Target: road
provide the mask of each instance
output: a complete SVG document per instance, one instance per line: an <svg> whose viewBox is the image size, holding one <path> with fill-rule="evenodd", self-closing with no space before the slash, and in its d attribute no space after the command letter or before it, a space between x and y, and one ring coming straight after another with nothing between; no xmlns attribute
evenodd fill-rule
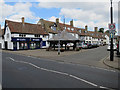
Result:
<svg viewBox="0 0 120 90"><path fill-rule="evenodd" d="M18 55L10 53L4 52L2 54L2 60L3 60L2 64L3 68L2 79L2 84L3 88L104 88L109 89L114 88L118 88L118 77L119 71L103 69L93 67L85 65L79 64L73 64L61 62L53 61L45 59L38 58L27 56ZM90 57L87 53L85 59L87 56ZM97 55L94 55L94 57L97 57ZM91 53L93 53L92 51L91 49ZM95 59L98 60L98 59L99 58ZM89 50L88 51L89 53Z"/></svg>
<svg viewBox="0 0 120 90"><path fill-rule="evenodd" d="M50 59L54 60L64 62L78 64L86 65L98 67L107 68L109 68L104 65L102 64L104 63L100 63L102 59L103 59L110 54L109 53L107 50L107 46L103 46L101 47L96 48L88 49L85 51L81 53L79 53L72 55L60 57L53 57Z"/></svg>

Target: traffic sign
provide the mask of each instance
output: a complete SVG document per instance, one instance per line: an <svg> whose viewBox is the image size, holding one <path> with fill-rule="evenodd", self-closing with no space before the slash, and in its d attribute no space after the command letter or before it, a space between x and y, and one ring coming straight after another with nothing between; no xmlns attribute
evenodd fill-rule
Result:
<svg viewBox="0 0 120 90"><path fill-rule="evenodd" d="M110 38L113 38L114 36L114 34L112 33L110 33Z"/></svg>
<svg viewBox="0 0 120 90"><path fill-rule="evenodd" d="M111 24L109 24L109 29L111 30L115 30L115 23Z"/></svg>

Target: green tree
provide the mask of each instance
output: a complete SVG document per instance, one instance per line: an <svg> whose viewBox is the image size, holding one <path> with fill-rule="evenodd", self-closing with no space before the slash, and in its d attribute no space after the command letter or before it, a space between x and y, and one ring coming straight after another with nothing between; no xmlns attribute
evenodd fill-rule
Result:
<svg viewBox="0 0 120 90"><path fill-rule="evenodd" d="M98 32L100 32L104 33L104 28L100 28Z"/></svg>

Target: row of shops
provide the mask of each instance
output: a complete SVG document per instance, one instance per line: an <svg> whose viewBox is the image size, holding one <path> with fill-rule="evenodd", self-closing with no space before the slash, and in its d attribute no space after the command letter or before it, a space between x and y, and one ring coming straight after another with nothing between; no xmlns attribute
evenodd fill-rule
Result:
<svg viewBox="0 0 120 90"><path fill-rule="evenodd" d="M21 50L34 49L39 49L43 47L44 46L46 46L46 41L42 41L42 38L21 38L17 37L18 38L14 37L13 37L12 36L11 41L13 45L10 46L14 46L13 47L12 51L13 50ZM10 49L8 48L9 46L7 46L11 44L8 44L8 42L5 42L5 49Z"/></svg>

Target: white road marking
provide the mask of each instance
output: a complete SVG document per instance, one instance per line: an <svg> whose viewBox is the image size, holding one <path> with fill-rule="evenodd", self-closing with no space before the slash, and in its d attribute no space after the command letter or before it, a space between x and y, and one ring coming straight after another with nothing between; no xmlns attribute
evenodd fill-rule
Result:
<svg viewBox="0 0 120 90"><path fill-rule="evenodd" d="M85 66L93 68L99 69L112 72L116 72L117 71L113 70L103 68L92 66L86 65L82 65L80 66ZM54 60L49 60L45 59L45 61L50 61L59 63L64 64L77 65L79 66L80 64L75 63L63 62L65 61L61 62L58 62ZM28 57L36 59L42 59L37 57L32 56L26 56ZM22 55L21 53L21 56L25 56L27 55ZM19 55L18 53L17 55ZM105 58L106 58L106 57L105 56Z"/></svg>
<svg viewBox="0 0 120 90"><path fill-rule="evenodd" d="M77 80L83 81L84 82L90 85L100 88L108 89L113 90L111 89L106 87L100 86L96 84L83 79L78 77L77 76L66 73L58 71L48 69L44 68L42 68L34 64L27 62L22 61L18 61L10 57L9 58L9 59L15 62L19 63L23 63L28 64L38 69L39 69L50 72L59 74L63 75L68 76Z"/></svg>
<svg viewBox="0 0 120 90"><path fill-rule="evenodd" d="M113 70L102 68L93 66L87 65L81 65L82 66L85 66L98 69L108 71L112 72L116 72L117 71ZM80 66L80 65L80 64L74 63L65 62L63 61L64 62L59 62L52 60L50 61L56 62L61 64L65 64L76 65ZM36 57L31 56L26 56L28 57L36 59L41 59ZM47 61L48 61L48 60L47 59Z"/></svg>

